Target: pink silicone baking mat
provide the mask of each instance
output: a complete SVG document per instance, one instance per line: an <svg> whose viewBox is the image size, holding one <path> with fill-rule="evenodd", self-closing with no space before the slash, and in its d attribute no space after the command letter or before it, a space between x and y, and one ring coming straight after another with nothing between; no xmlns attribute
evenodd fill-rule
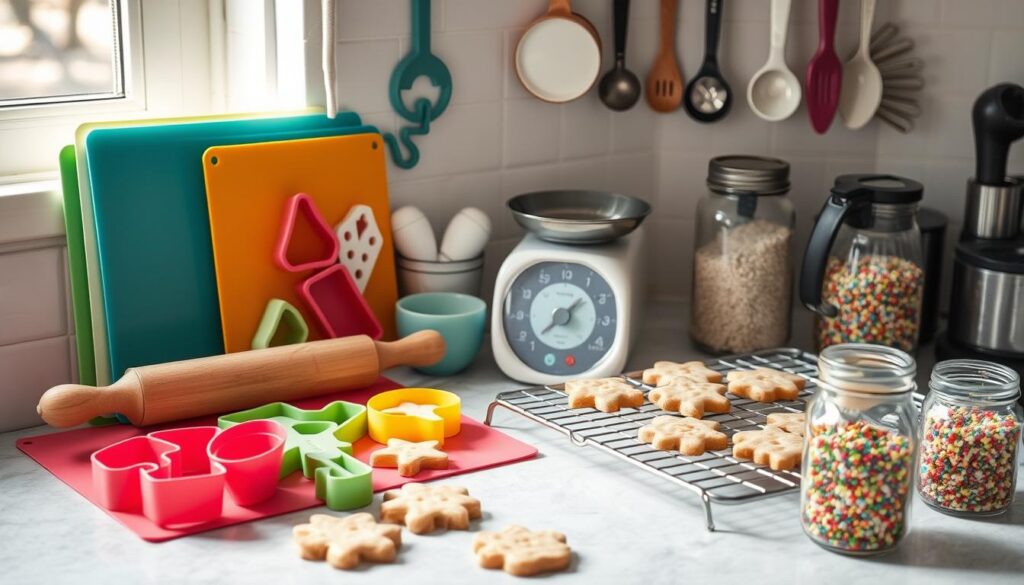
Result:
<svg viewBox="0 0 1024 585"><path fill-rule="evenodd" d="M216 424L216 416L139 429L128 425L86 428L18 439L17 445L19 449L95 505L90 458L92 453L117 441L163 428ZM537 449L463 415L460 434L445 440L444 450L450 455L450 467L445 470L424 470L414 478L403 478L393 469L373 469L374 492L389 489L413 481L428 481L533 458ZM140 514L113 512L99 506L113 518L145 540L158 542L321 505L314 495L314 483L296 472L281 481L276 496L256 506L242 508L225 498L223 517L211 522L171 529L159 527ZM373 387L291 402L297 407L315 410L336 399L364 404L374 394L402 386L382 376ZM365 437L354 445L355 456L367 462L370 453L382 446Z"/></svg>

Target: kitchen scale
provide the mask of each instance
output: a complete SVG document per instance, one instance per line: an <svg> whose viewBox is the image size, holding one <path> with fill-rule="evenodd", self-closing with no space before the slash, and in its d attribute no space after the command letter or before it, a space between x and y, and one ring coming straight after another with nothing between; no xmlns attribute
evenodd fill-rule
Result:
<svg viewBox="0 0 1024 585"><path fill-rule="evenodd" d="M646 281L645 231L637 229L652 209L644 200L600 191L546 191L520 195L507 202L517 222L529 232L501 265L496 280L491 319L492 347L497 364L508 377L529 384L553 384L572 379L617 375L623 370L642 318Z"/></svg>

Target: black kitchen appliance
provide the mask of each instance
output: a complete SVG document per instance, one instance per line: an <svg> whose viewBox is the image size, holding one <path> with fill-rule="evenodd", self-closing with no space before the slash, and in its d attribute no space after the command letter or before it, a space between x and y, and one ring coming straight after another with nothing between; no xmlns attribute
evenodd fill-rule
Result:
<svg viewBox="0 0 1024 585"><path fill-rule="evenodd" d="M1010 146L1024 135L1024 87L1004 82L988 89L976 99L972 113L976 150L976 175L967 181L967 197L963 231L956 249L948 331L937 343L937 358L970 357L1003 363L1021 372L1024 361L1024 238L1021 234L1021 214L1024 180L1007 175L1007 160Z"/></svg>

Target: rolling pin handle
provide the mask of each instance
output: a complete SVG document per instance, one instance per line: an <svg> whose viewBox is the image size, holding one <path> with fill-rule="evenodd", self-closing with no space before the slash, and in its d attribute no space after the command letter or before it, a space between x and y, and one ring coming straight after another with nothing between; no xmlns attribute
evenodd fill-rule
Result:
<svg viewBox="0 0 1024 585"><path fill-rule="evenodd" d="M142 411L141 393L137 386L137 378L129 372L121 379L109 387L96 387L73 384L66 384L55 386L44 393L37 406L37 412L45 422L54 427L63 428L75 426L86 422L92 418L113 412L120 412L133 422L141 419Z"/></svg>
<svg viewBox="0 0 1024 585"><path fill-rule="evenodd" d="M375 342L381 371L401 365L420 367L436 364L444 357L446 349L445 341L439 332L432 330L423 330L391 342Z"/></svg>

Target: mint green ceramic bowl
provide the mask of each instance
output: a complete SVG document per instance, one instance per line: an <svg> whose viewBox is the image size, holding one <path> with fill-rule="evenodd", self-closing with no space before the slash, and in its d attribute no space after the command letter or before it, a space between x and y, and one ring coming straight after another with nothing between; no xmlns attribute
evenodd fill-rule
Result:
<svg viewBox="0 0 1024 585"><path fill-rule="evenodd" d="M431 292L410 295L402 298L396 302L397 329L400 336L405 336L418 331L429 329L438 331L446 342L446 351L442 360L434 365L416 369L426 374L436 376L450 376L467 368L475 358L482 344L486 320L487 305L482 299L466 294L450 292Z"/></svg>

